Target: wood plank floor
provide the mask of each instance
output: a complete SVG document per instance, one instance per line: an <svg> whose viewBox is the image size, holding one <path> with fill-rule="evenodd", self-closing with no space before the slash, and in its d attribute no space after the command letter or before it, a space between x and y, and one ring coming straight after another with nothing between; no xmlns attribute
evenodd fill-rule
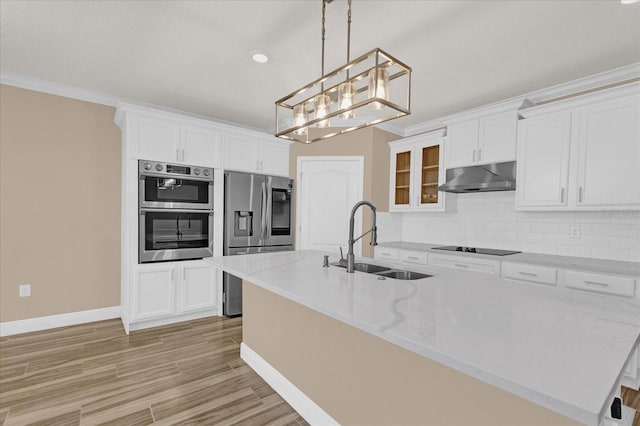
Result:
<svg viewBox="0 0 640 426"><path fill-rule="evenodd" d="M239 345L242 339L242 319L214 317L136 332L126 336L119 319L0 338L0 425L148 425L275 425L296 426L308 425L295 411L239 358ZM623 388L623 403L640 411L640 392ZM633 426L640 426L640 414L636 414Z"/></svg>
<svg viewBox="0 0 640 426"><path fill-rule="evenodd" d="M170 425L276 425L299 426L308 424L249 367L239 358L239 347L242 337L242 320L215 317L125 334L119 319L0 338L0 425Z"/></svg>

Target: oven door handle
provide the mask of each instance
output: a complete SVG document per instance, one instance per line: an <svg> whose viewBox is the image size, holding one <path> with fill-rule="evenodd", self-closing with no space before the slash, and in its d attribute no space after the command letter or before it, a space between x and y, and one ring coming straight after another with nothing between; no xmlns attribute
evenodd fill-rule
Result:
<svg viewBox="0 0 640 426"><path fill-rule="evenodd" d="M266 222L267 218L266 209L266 185L264 181L261 184L261 238L263 242L266 241Z"/></svg>
<svg viewBox="0 0 640 426"><path fill-rule="evenodd" d="M267 215L266 213L267 219L267 229L266 236L268 240L271 236L272 230L272 185L270 181L271 178L267 178L270 180L267 184Z"/></svg>
<svg viewBox="0 0 640 426"><path fill-rule="evenodd" d="M143 215L150 212L183 213L208 213L210 216L213 215L214 211L210 209L177 209L155 208L140 208L140 214Z"/></svg>

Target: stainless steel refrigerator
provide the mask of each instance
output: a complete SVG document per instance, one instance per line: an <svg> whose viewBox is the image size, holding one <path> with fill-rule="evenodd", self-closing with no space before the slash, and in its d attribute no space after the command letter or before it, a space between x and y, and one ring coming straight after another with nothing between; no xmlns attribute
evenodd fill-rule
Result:
<svg viewBox="0 0 640 426"><path fill-rule="evenodd" d="M293 250L292 205L293 179L281 177L228 171L225 174L224 245L223 255L248 255L258 253ZM237 277L225 272L223 282L223 314L229 316L237 316L242 314L242 281Z"/></svg>

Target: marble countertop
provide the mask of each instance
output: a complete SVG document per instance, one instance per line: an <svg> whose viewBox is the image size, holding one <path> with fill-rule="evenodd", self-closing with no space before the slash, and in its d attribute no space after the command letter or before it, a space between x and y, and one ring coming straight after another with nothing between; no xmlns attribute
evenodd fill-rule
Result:
<svg viewBox="0 0 640 426"><path fill-rule="evenodd" d="M438 250L433 250L434 247L445 246L443 244L419 243L395 241L397 242L389 242L379 243L379 247L385 247L440 254L446 254L469 257L477 257L501 261L505 261L547 266L569 269L576 269L584 271L635 276L640 278L640 263L636 262L616 261L600 259L531 253L524 252L505 256L484 255L461 252Z"/></svg>
<svg viewBox="0 0 640 426"><path fill-rule="evenodd" d="M378 280L377 276L358 272L348 275L342 267L321 267L324 252L312 250L211 258L211 262L216 266L272 292L502 389L588 425L600 425L632 352L640 342L640 300L604 297L563 289L542 287L505 281L496 276L455 271L433 270L434 277L414 281Z"/></svg>

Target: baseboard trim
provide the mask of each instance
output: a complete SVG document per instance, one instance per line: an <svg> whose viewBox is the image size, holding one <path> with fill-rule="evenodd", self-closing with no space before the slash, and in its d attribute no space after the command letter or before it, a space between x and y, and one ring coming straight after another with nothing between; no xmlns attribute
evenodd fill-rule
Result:
<svg viewBox="0 0 640 426"><path fill-rule="evenodd" d="M260 376L291 406L311 425L339 425L339 423L334 419L273 367L247 345L241 342L241 358Z"/></svg>
<svg viewBox="0 0 640 426"><path fill-rule="evenodd" d="M61 327L111 319L120 318L120 306L113 306L104 308L40 317L23 320L12 321L0 323L0 337L31 332Z"/></svg>

